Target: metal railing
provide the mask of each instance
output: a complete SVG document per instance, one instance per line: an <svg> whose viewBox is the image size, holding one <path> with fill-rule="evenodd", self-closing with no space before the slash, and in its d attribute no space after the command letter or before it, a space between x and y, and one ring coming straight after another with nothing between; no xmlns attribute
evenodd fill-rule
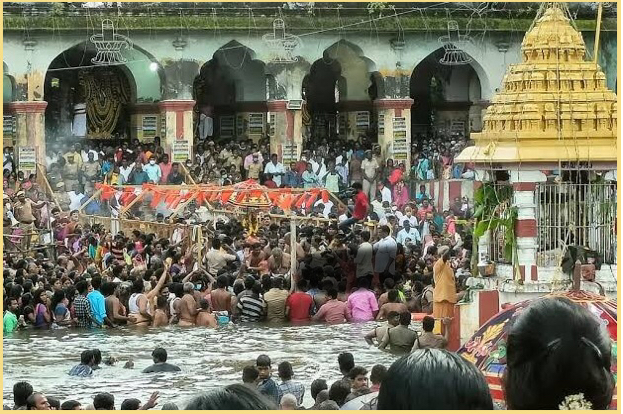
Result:
<svg viewBox="0 0 623 414"><path fill-rule="evenodd" d="M605 264L612 264L616 262L616 235L614 230L616 223L616 200L617 194L616 183L596 183L584 184L562 183L538 183L536 190L537 250L537 266L558 266L567 246L572 245L584 246L598 252Z"/></svg>

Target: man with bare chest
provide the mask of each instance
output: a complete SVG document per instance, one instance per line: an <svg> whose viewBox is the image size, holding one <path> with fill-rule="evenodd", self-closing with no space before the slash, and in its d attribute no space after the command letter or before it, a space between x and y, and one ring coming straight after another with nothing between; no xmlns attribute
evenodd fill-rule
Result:
<svg viewBox="0 0 623 414"><path fill-rule="evenodd" d="M184 295L181 300L179 308L180 313L179 326L191 326L195 325L195 322L198 311L197 310L197 303L195 299L193 294L194 286L192 282L186 282L183 287Z"/></svg>
<svg viewBox="0 0 623 414"><path fill-rule="evenodd" d="M216 328L217 324L216 318L214 317L210 311L208 301L202 298L199 303L200 304L200 308L196 318L196 325L205 327Z"/></svg>
<svg viewBox="0 0 623 414"><path fill-rule="evenodd" d="M380 308L376 320L381 320L385 319L390 312L394 311L400 314L408 311L407 306L399 300L398 292L396 289L392 289L387 292L388 302L384 303Z"/></svg>
<svg viewBox="0 0 623 414"><path fill-rule="evenodd" d="M232 310L231 305L232 295L227 289L228 283L229 281L227 275L220 275L217 279L217 289L213 290L210 294L212 306L212 311L227 311L231 316Z"/></svg>

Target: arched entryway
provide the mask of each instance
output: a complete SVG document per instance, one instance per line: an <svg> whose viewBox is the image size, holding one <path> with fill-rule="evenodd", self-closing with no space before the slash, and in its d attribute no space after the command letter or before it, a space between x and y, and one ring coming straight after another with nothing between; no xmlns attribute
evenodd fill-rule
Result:
<svg viewBox="0 0 623 414"><path fill-rule="evenodd" d="M3 147L14 146L15 134L15 119L13 114L7 108L9 103L15 101L15 80L13 76L11 76L7 64L3 61L3 109L4 107L3 116Z"/></svg>
<svg viewBox="0 0 623 414"><path fill-rule="evenodd" d="M46 140L61 141L86 139L103 140L124 140L136 137L136 129L143 125L133 125L132 114L136 112L136 105L149 103L153 106L150 117L157 119L158 110L154 103L161 99L163 71L153 57L138 47L123 52L123 57L128 61L124 64L96 65L90 60L96 56L97 51L91 42L82 42L62 52L51 63L46 74L44 86L44 100L48 102L46 110ZM154 134L158 132L154 126Z"/></svg>
<svg viewBox="0 0 623 414"><path fill-rule="evenodd" d="M222 47L214 53L213 58L202 66L199 74L195 79L193 88L196 105L195 113L196 117L195 137L202 139L213 137L218 140L228 140L234 138L243 139L248 138L257 139L265 134L265 119L267 92L267 83L270 87L270 79L267 80L265 63L256 59L254 51L236 41L232 41Z"/></svg>
<svg viewBox="0 0 623 414"><path fill-rule="evenodd" d="M480 106L476 105L481 99L481 83L480 78L474 65L479 65L474 61L467 64L453 66L443 65L439 62L444 55L443 49L439 49L429 55L416 66L412 73L410 84L410 97L415 100L412 109L412 134L416 142L419 137L431 134L451 135L456 134L466 135L471 131L480 131Z"/></svg>
<svg viewBox="0 0 623 414"><path fill-rule="evenodd" d="M309 138L312 142L339 137L354 139L360 134L376 137L373 131L373 107L372 102L383 88L376 83L383 78L376 72L374 63L363 55L362 49L344 39L327 48L323 53L323 57L313 63L308 74L303 81L303 97L306 101L309 117Z"/></svg>

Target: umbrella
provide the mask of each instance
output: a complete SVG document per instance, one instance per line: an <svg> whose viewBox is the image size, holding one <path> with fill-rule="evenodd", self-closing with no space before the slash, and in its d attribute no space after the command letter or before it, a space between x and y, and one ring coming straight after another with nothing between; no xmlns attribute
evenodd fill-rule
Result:
<svg viewBox="0 0 623 414"><path fill-rule="evenodd" d="M506 364L506 341L509 330L514 320L532 301L528 300L513 305L494 316L482 326L478 330L457 352L461 356L476 365L484 374L489 386L494 402L498 404L505 405L502 387L502 377ZM564 297L586 307L601 320L606 327L612 340L612 364L611 369L616 381L617 369L617 303L600 295L578 290L573 290L566 292L552 293L546 297ZM613 395L612 407L616 409L616 391Z"/></svg>

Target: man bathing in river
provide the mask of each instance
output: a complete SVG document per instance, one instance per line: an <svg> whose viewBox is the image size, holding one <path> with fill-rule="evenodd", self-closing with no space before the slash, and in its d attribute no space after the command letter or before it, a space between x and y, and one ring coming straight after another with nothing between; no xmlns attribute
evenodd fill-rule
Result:
<svg viewBox="0 0 623 414"><path fill-rule="evenodd" d="M167 363L167 353L165 349L161 348L157 348L152 352L152 356L154 364L144 369L142 373L165 372L177 372L182 370L178 366L171 364Z"/></svg>
<svg viewBox="0 0 623 414"><path fill-rule="evenodd" d="M199 303L200 308L196 317L196 325L201 326L213 328L217 328L218 325L216 319L213 315L210 310L208 301L205 299L201 299Z"/></svg>
<svg viewBox="0 0 623 414"><path fill-rule="evenodd" d="M194 286L192 282L186 282L183 287L184 295L181 300L179 309L180 311L180 319L178 325L181 326L191 326L195 325L195 321L198 313L197 307L197 303L194 297Z"/></svg>

